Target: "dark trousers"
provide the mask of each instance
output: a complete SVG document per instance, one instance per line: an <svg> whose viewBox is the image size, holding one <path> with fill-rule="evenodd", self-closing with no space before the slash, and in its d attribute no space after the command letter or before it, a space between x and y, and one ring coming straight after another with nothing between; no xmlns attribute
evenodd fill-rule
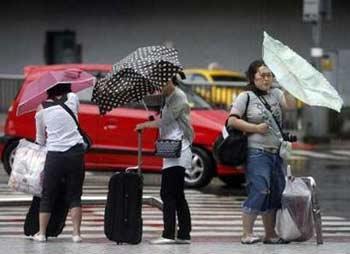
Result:
<svg viewBox="0 0 350 254"><path fill-rule="evenodd" d="M50 213L54 204L54 201L62 186L66 186L66 200L68 203L70 208L81 206L82 189L85 175L84 166L84 151L82 145L79 144L64 152L58 152L48 151L44 168L44 174L42 196L40 204L40 212L45 212ZM61 185L63 180L66 185Z"/></svg>
<svg viewBox="0 0 350 254"><path fill-rule="evenodd" d="M181 239L190 240L191 223L191 219L190 212L187 202L185 198L184 189L184 184L185 168L178 166L177 166L164 169L162 173L162 178L160 195L163 202L163 216L164 230L162 235L164 238L173 239L175 238L176 216L177 215L179 228L177 234L177 238Z"/></svg>

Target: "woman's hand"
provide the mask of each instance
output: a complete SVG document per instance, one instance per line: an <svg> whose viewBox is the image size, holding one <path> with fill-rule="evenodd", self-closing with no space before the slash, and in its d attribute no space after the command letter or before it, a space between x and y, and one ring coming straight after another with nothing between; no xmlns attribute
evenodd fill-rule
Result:
<svg viewBox="0 0 350 254"><path fill-rule="evenodd" d="M148 127L147 124L149 122L143 122L145 123L140 123L136 125L135 130L136 131L142 130L140 131L144 130L143 129Z"/></svg>
<svg viewBox="0 0 350 254"><path fill-rule="evenodd" d="M156 120L152 121L148 121L141 123L137 124L135 127L135 131L141 131L145 128L158 128L157 125L158 121Z"/></svg>
<svg viewBox="0 0 350 254"><path fill-rule="evenodd" d="M256 127L256 133L265 134L268 132L269 126L265 123L260 123L262 124L257 124Z"/></svg>

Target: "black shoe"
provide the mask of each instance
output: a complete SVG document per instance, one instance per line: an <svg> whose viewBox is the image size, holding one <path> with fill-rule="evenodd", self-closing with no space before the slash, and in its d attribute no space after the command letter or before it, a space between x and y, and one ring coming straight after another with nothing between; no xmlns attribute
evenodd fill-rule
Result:
<svg viewBox="0 0 350 254"><path fill-rule="evenodd" d="M286 244L290 243L290 242L281 238L277 237L277 238L264 239L263 242L265 244Z"/></svg>

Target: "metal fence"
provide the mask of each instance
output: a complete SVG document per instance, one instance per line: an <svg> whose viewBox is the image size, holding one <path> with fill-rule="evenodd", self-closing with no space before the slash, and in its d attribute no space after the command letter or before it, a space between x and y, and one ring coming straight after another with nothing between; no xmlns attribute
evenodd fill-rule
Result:
<svg viewBox="0 0 350 254"><path fill-rule="evenodd" d="M215 84L210 83L206 82L181 82L186 86L190 87L191 90L200 96L215 108L219 108L223 109L228 110L233 100L237 97L239 93L243 91L246 84L245 82L215 82ZM20 75L8 75L0 74L0 112L7 112L8 109L16 95L19 89L22 84L24 76ZM284 128L292 130L297 130L299 125L300 121L301 114L300 109L285 112L284 119Z"/></svg>
<svg viewBox="0 0 350 254"><path fill-rule="evenodd" d="M8 75L0 74L0 112L7 112L8 109L20 88L22 84L24 76L20 75Z"/></svg>

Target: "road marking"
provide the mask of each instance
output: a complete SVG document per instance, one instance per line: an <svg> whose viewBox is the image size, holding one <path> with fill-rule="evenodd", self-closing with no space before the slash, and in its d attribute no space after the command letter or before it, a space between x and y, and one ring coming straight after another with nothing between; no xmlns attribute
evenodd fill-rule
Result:
<svg viewBox="0 0 350 254"><path fill-rule="evenodd" d="M198 241L207 241L207 239L217 239L217 241L233 241L238 240L242 232L241 213L241 203L245 196L219 196L212 194L203 194L197 190L186 190L186 195L191 212L192 222L192 229L191 236ZM82 235L84 239L88 239L92 241L104 241L108 242L104 234L104 205L85 205L83 209ZM23 227L25 215L29 207L21 206L15 207L3 207L0 211L0 238L26 238L23 234ZM142 214L144 223L143 230L143 238L145 241L159 236L163 230L162 213L156 208L144 205ZM350 238L350 220L339 216L331 216L323 215L323 233L324 237L329 237L333 239L338 239ZM59 237L61 239L71 239L72 225L69 215L68 216L65 229ZM86 187L87 191L95 194L94 190L102 195L106 195L106 191L105 186L92 186L92 188ZM144 192L145 195L159 195L159 187L145 187ZM261 217L258 217L254 230L260 235L263 235L263 227Z"/></svg>
<svg viewBox="0 0 350 254"><path fill-rule="evenodd" d="M335 155L331 153L323 153L314 151L300 150L293 150L292 153L293 156L301 156L315 158L322 159L341 160L350 160L350 157L348 156L341 156ZM344 155L346 154L341 154Z"/></svg>

